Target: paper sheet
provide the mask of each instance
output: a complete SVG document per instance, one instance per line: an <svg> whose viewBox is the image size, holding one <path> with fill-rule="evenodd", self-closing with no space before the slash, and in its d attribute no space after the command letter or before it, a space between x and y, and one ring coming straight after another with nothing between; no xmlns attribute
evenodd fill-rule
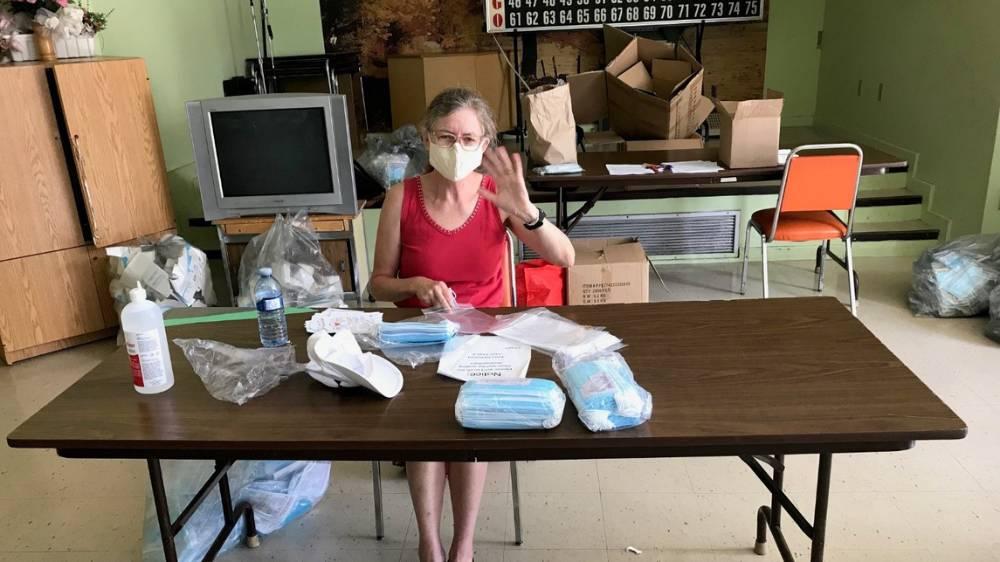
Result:
<svg viewBox="0 0 1000 562"><path fill-rule="evenodd" d="M641 175L654 174L653 170L647 168L641 164L606 164L606 167L610 175L614 176L621 175Z"/></svg>
<svg viewBox="0 0 1000 562"><path fill-rule="evenodd" d="M456 337L446 346L439 363L438 373L461 381L512 378L522 378L526 376L531 357L531 350L528 346L499 337L474 335Z"/></svg>
<svg viewBox="0 0 1000 562"><path fill-rule="evenodd" d="M716 162L699 160L697 161L689 161L669 162L665 163L669 168L670 172L678 174L693 173L714 173L725 169Z"/></svg>

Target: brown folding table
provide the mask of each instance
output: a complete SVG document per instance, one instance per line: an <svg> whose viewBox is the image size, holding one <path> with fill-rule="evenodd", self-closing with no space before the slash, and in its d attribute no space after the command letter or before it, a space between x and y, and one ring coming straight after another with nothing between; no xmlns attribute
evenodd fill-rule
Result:
<svg viewBox="0 0 1000 562"><path fill-rule="evenodd" d="M582 152L578 154L578 162L584 170L580 173L560 175L540 175L531 170L526 171L526 180L534 202L556 202L556 226L568 232L599 200L661 199L666 198L777 194L784 167L778 166L722 170L718 172L685 174L667 172L655 174L613 176L607 171L606 164L640 164L698 160L719 161L718 148L711 145L704 148L664 151ZM877 175L891 173L905 173L909 168L906 160L869 146L862 146L864 156L861 175ZM804 144L846 142L839 135L807 127L786 127L781 130L780 147L790 149ZM582 206L571 215L567 210L570 201L583 202Z"/></svg>
<svg viewBox="0 0 1000 562"><path fill-rule="evenodd" d="M833 297L566 307L556 311L583 324L605 326L628 345L622 351L640 383L653 394L653 418L636 429L594 434L582 427L570 402L559 427L548 431L474 431L461 429L453 414L460 383L435 375L435 363L404 370L404 392L389 401L364 390L332 390L300 374L265 395L239 406L212 399L176 346L171 350L177 384L161 395L143 396L133 391L125 351L117 351L7 436L13 448L54 448L63 457L147 459L166 558L176 559L173 538L200 503L219 485L226 524L216 544L220 545L242 515L248 520L248 534L255 538L250 505L232 506L226 472L236 459L404 460L483 461L712 456L740 456L772 494L771 505L758 508L757 547L762 549L769 527L784 560L793 560L782 533L781 517L783 510L812 541L811 561L823 559L832 460L833 454L907 450L919 440L963 438L966 424L957 416ZM218 469L175 521L167 510L159 459L215 459ZM819 471L814 516L810 522L782 490L785 454L819 454ZM257 345L256 322L246 320L171 327L169 336L217 339L248 348ZM290 333L301 360L305 361L303 315L289 316ZM529 376L553 378L549 358L535 352ZM418 313L410 310L385 310L386 320L396 320Z"/></svg>

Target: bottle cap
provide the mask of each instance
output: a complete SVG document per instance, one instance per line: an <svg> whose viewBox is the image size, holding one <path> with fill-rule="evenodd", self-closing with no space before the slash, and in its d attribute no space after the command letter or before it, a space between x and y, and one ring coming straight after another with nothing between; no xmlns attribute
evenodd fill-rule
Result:
<svg viewBox="0 0 1000 562"><path fill-rule="evenodd" d="M138 302L146 300L147 296L146 291L142 288L141 283L137 281L136 288L129 290L130 302Z"/></svg>
<svg viewBox="0 0 1000 562"><path fill-rule="evenodd" d="M260 276L268 277L272 276L272 268L268 267L262 267L258 269L258 272Z"/></svg>

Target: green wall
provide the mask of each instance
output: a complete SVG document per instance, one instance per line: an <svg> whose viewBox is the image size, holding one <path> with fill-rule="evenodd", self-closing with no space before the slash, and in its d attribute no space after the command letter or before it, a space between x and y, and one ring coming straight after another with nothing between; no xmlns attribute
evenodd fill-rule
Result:
<svg viewBox="0 0 1000 562"><path fill-rule="evenodd" d="M817 34L823 27L825 0L771 0L769 4L765 77L765 87L783 92L785 101L782 113L783 125L811 125L815 111L818 77L822 52L817 46Z"/></svg>
<svg viewBox="0 0 1000 562"><path fill-rule="evenodd" d="M911 155L911 178L915 185L928 188L933 194L929 211L952 221L950 237L979 232L988 223L996 226L998 178L990 179L996 152L1000 79L996 58L1000 50L1000 36L995 29L996 8L991 15L978 9L957 9L953 3L934 0L837 0L826 3L824 34L815 123L851 132L862 140L896 148ZM991 192L994 196L985 215L984 207ZM881 102L877 97L882 84Z"/></svg>
<svg viewBox="0 0 1000 562"><path fill-rule="evenodd" d="M324 43L319 0L268 0L272 28L274 35L274 55L279 56L324 53ZM247 0L224 0L234 59L239 68L243 68L245 59L257 57L257 48ZM259 22L261 1L257 0L255 4Z"/></svg>

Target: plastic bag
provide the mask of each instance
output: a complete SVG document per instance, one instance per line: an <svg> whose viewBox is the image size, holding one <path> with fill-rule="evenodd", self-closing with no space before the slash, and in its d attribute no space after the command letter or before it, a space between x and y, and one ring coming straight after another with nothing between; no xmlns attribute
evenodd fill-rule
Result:
<svg viewBox="0 0 1000 562"><path fill-rule="evenodd" d="M251 399L265 394L281 383L290 375L304 370L304 366L296 363L294 346L290 345L281 347L252 349L240 348L221 342L199 339L174 339L173 342L181 348L196 374L200 377L210 394L217 399L242 405Z"/></svg>
<svg viewBox="0 0 1000 562"><path fill-rule="evenodd" d="M939 247L925 251L914 264L912 288L909 294L909 306L913 313L920 315L944 317L976 316L988 310L990 293L1000 280L1000 235L965 236Z"/></svg>
<svg viewBox="0 0 1000 562"><path fill-rule="evenodd" d="M320 501L328 488L330 473L330 461L237 461L228 472L234 506L243 501L248 501L254 506L255 524L258 532L265 535L275 532L309 511ZM197 509L175 539L179 561L186 562L201 560L224 525L220 495L213 492ZM213 461L161 460L168 505L172 515L179 514L213 472ZM147 494L143 539L143 561L157 561L164 559L155 509L151 495ZM234 548L243 539L245 528L242 517L222 547L220 554Z"/></svg>
<svg viewBox="0 0 1000 562"><path fill-rule="evenodd" d="M517 306L561 306L565 304L566 269L549 263L541 259L533 259L520 262L516 267Z"/></svg>
<svg viewBox="0 0 1000 562"><path fill-rule="evenodd" d="M386 189L408 178L422 174L427 170L429 163L427 150L417 128L412 125L406 125L389 134L375 133L366 136L366 148L357 159L362 168Z"/></svg>
<svg viewBox="0 0 1000 562"><path fill-rule="evenodd" d="M614 350L622 347L621 340L600 328L583 326L565 318L544 308L536 308L528 311L497 317L503 324L492 332L495 334L531 346L539 351L552 355L561 351L565 356L579 357L605 350Z"/></svg>
<svg viewBox="0 0 1000 562"><path fill-rule="evenodd" d="M274 277L281 286L285 305L307 307L338 307L343 304L343 288L339 275L322 253L319 242L309 222L305 211L300 211L293 217L277 215L273 224L267 231L253 238L247 245L242 256L239 269L239 288L238 305L242 307L254 307L253 290L259 275L258 270L262 267L271 267Z"/></svg>
<svg viewBox="0 0 1000 562"><path fill-rule="evenodd" d="M623 357L618 352L602 352L584 357L575 357L571 355L557 354L553 361L553 367L577 410L581 421L591 431L597 432L630 428L644 423L651 417L652 397L647 391L635 382L633 374Z"/></svg>
<svg viewBox="0 0 1000 562"><path fill-rule="evenodd" d="M1000 344L1000 284L990 293L989 304L990 320L986 326L984 332L987 337Z"/></svg>
<svg viewBox="0 0 1000 562"><path fill-rule="evenodd" d="M565 393L551 380L530 378L513 380L473 381L464 383L461 388L455 406L456 419L462 427L470 429L503 430L550 429L558 426L561 421L566 400Z"/></svg>
<svg viewBox="0 0 1000 562"><path fill-rule="evenodd" d="M491 315L485 313L470 305L464 305L454 304L451 309L446 309L437 307L423 310L425 317L442 321L447 321L455 324L459 334L474 335L489 333L504 326L504 322Z"/></svg>
<svg viewBox="0 0 1000 562"><path fill-rule="evenodd" d="M108 255L111 278L109 289L118 313L130 301L128 293L139 282L147 292L147 297L163 309L174 308L215 306L216 300L207 255L178 236L169 234L155 241L145 241L135 246L117 246L104 249Z"/></svg>

